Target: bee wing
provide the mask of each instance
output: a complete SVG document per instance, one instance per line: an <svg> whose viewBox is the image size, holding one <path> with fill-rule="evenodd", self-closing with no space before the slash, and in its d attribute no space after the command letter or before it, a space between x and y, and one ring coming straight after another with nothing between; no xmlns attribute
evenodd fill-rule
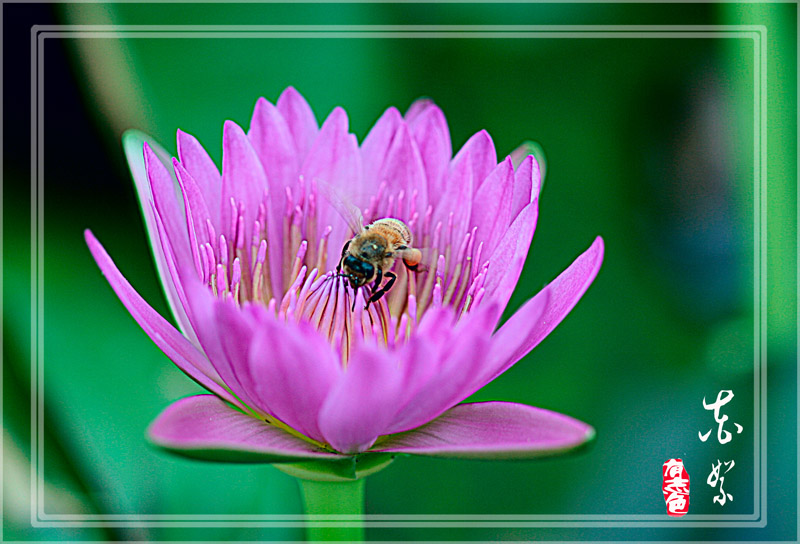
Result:
<svg viewBox="0 0 800 544"><path fill-rule="evenodd" d="M320 180L316 180L318 193L330 203L336 211L345 221L348 226L354 234L359 233L364 229L364 219L361 210L347 197L333 186Z"/></svg>

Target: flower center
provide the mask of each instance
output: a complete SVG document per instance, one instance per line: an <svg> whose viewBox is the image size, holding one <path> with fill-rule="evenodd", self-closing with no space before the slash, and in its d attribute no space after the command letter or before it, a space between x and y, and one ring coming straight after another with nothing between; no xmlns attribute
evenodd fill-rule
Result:
<svg viewBox="0 0 800 544"><path fill-rule="evenodd" d="M414 236L413 247L423 248L423 260L416 272L406 268L398 258L391 270L398 276L394 285L379 301L366 305L372 286L368 285L353 291L344 277L333 272L345 243L354 235L326 202L323 211L318 205L320 200L314 183L307 183L300 177L299 190L286 189L280 208L265 193L256 213L250 216L244 204L231 199L229 203L228 224L219 235L209 219L202 237L190 232L198 275L216 296L239 305L246 303L263 303L280 318L308 321L340 349L344 362L348 359L353 344L362 341L390 346L407 341L427 308L448 305L461 316L479 304L484 294L488 262L482 262L483 243L476 243L477 226L466 231L456 224L454 212L439 220L430 205L421 216L418 212L416 191L408 199L403 191L389 195L383 183L364 211L366 224L387 217L398 218L406 223Z"/></svg>

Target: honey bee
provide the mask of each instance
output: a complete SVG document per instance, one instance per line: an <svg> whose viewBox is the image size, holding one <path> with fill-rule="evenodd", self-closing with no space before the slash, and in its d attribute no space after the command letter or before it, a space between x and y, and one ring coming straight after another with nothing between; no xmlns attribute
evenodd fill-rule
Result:
<svg viewBox="0 0 800 544"><path fill-rule="evenodd" d="M409 227L399 219L391 218L383 218L363 227L353 238L345 243L337 269L337 273L343 274L347 279L351 287L355 290L369 283L373 283L371 294L367 301L366 306L378 301L391 289L398 277L391 270L398 257L409 270L416 271L422 259L422 251L412 247L413 238ZM386 285L380 287L384 278L388 279Z"/></svg>
<svg viewBox="0 0 800 544"><path fill-rule="evenodd" d="M396 274L391 271L397 259L401 259L405 266L412 271L417 271L423 258L422 250L412 247L413 236L408 226L401 220L394 218L381 218L366 226L360 210L331 186L320 182L318 188L347 223L354 236L344 244L337 268L337 274L344 276L354 291L372 282L371 293L366 302L366 307L382 298L393 286L397 278ZM355 295L352 307L355 308ZM381 285L386 278L386 285Z"/></svg>

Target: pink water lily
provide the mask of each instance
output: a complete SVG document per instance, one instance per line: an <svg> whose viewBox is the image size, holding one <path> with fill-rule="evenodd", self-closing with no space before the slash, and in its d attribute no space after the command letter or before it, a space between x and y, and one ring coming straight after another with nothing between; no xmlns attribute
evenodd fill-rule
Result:
<svg viewBox="0 0 800 544"><path fill-rule="evenodd" d="M211 393L177 400L156 419L148 431L152 442L175 452L211 459L272 462L336 460L371 451L468 458L526 458L573 449L593 437L592 427L567 416L534 407L505 402L459 403L512 366L553 330L578 301L596 276L604 254L600 237L562 273L498 328L499 319L518 281L536 226L540 180L538 163L530 154L515 166L510 157L499 162L488 132L477 132L454 157L444 113L428 99L415 102L404 116L389 107L359 146L342 108L335 108L319 128L308 103L291 87L273 104L262 98L257 102L248 133L231 121L224 124L222 173L194 137L179 130L176 159L139 133L128 133L125 144L160 277L179 330L151 308L129 284L91 232L85 232L89 248L118 297L148 335L180 369ZM366 286L355 293L335 271L344 244L354 234L321 187L331 187L363 212L366 223L389 216L404 221L413 232L415 247L427 248L422 268L411 272L398 260L393 269L399 278L385 296L365 309Z"/></svg>

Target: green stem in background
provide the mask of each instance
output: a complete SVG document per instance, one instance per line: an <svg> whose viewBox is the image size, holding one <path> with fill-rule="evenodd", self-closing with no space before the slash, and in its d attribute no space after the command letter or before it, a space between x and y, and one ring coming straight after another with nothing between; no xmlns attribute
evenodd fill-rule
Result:
<svg viewBox="0 0 800 544"><path fill-rule="evenodd" d="M307 520L306 532L308 541L329 541L334 540L363 541L364 535L363 517L364 511L364 495L365 479L360 479L348 481L317 481L297 478L301 491L305 512L311 519ZM341 520L315 521L312 516L324 516L327 515L345 515L350 516Z"/></svg>

